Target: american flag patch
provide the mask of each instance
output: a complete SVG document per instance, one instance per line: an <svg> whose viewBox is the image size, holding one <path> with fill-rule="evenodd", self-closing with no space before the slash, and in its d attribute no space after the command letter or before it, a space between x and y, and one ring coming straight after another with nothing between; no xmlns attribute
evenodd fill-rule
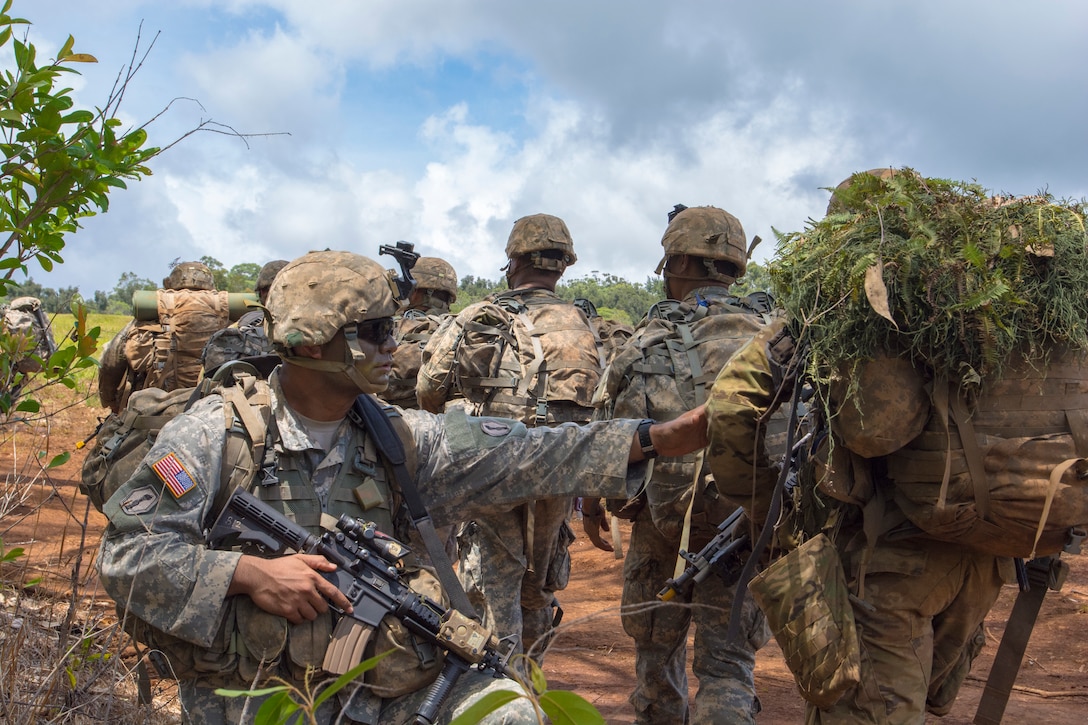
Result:
<svg viewBox="0 0 1088 725"><path fill-rule="evenodd" d="M153 464L152 468L168 488L175 498L179 498L195 487L195 483L191 476L178 459L174 453L170 453Z"/></svg>

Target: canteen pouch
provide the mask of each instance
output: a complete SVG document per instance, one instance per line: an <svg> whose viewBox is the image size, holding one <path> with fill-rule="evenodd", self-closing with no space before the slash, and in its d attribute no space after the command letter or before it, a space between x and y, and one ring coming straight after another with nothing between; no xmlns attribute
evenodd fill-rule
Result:
<svg viewBox="0 0 1088 725"><path fill-rule="evenodd" d="M838 553L829 539L821 534L804 543L775 562L750 582L749 590L763 612L802 695L807 701L820 708L831 707L848 690L860 682L860 649L846 579Z"/></svg>

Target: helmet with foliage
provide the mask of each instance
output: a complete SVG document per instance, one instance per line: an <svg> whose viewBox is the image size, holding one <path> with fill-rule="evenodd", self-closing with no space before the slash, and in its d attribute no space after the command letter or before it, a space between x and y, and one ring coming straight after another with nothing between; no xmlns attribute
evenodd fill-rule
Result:
<svg viewBox="0 0 1088 725"><path fill-rule="evenodd" d="M515 221L506 246L506 255L509 260L524 255L531 255L533 267L560 272L577 261L570 232L562 219L548 214L534 214Z"/></svg>
<svg viewBox="0 0 1088 725"><path fill-rule="evenodd" d="M670 216L670 221L661 242L664 249L664 255L655 272L660 275L670 256L687 255L709 260L730 262L737 271L730 283L744 275L747 263L747 248L744 231L739 220L724 210L710 206L682 208ZM712 262L708 267L712 278L716 278Z"/></svg>
<svg viewBox="0 0 1088 725"><path fill-rule="evenodd" d="M412 274L417 283L417 289L442 291L449 294L451 303L457 300L458 282L456 273L452 266L443 259L435 257L420 257L412 268Z"/></svg>
<svg viewBox="0 0 1088 725"><path fill-rule="evenodd" d="M216 290L216 286L214 276L210 268L201 262L182 262L175 265L169 274L163 281L163 289L178 290L184 289L195 290Z"/></svg>
<svg viewBox="0 0 1088 725"><path fill-rule="evenodd" d="M273 281L280 270L288 264L288 260L274 260L265 264L261 269L257 277L255 284L255 291L258 295L263 297L262 292L266 295Z"/></svg>
<svg viewBox="0 0 1088 725"><path fill-rule="evenodd" d="M827 207L826 214L839 213L846 211L843 200L837 192L842 192L856 184L863 183L867 184L874 183L880 183L876 180L882 180L889 179L901 171L890 167L883 168L875 168L852 174L837 185L833 191Z"/></svg>

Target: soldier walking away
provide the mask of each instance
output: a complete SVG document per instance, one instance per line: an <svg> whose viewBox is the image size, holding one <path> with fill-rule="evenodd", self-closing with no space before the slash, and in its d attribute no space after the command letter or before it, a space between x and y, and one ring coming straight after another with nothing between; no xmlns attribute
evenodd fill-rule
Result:
<svg viewBox="0 0 1088 725"><path fill-rule="evenodd" d="M436 332L424 351L424 360L417 381L417 396L422 409L438 412L457 396L466 398L474 415L514 417L529 427L590 421L592 396L603 368L598 339L583 312L553 292L565 269L577 260L566 223L552 215L537 214L517 219L508 238L506 274L510 289L464 309ZM468 593L485 612L485 623L500 632L519 634L524 651L540 663L550 634L562 613L555 593L566 587L570 570L569 543L575 539L568 522L573 508L573 498L550 498L515 508L495 506L491 512L468 521L459 535L460 575Z"/></svg>
<svg viewBox="0 0 1088 725"><path fill-rule="evenodd" d="M1004 583L1013 582L1019 556L1025 594L1060 586L1064 564L1055 556L1078 545L1088 516L1084 477L1088 375L1086 243L1083 207L1053 201L1049 197L991 198L974 184L922 177L910 169L876 169L854 175L835 188L826 218L783 238L770 268L777 301L787 312L733 356L717 378L707 405L710 417L709 459L719 492L738 503L761 529L755 551L767 544L773 563L753 578L748 589L764 611L806 701L808 723L880 723L922 725L929 714L946 715L985 641L982 624ZM779 472L770 462L761 429L768 411L782 405L805 425L787 435L789 464ZM994 714L981 711L975 723L999 723L1003 701ZM963 299L989 289L986 305ZM1070 308L1049 305L1054 298L1077 302Z"/></svg>
<svg viewBox="0 0 1088 725"><path fill-rule="evenodd" d="M611 511L633 520L629 547L625 555L622 624L635 643L637 680L630 698L640 725L671 723L751 723L759 708L754 686L755 652L771 637L762 615L750 600L746 605L741 641L732 644L725 635L735 586L713 573L665 604L655 598L665 582L675 576L679 549L698 551L716 535L718 525L737 508L720 497L702 452L678 458L656 458L645 494L633 500L609 501ZM655 304L606 369L596 396L600 417L672 419L705 401L714 377L731 355L769 322L770 300L764 292L740 299L730 293L730 286L746 272L747 246L740 220L720 208L675 206L662 240L664 256L656 271L663 274L667 300ZM583 501L583 528L597 547L609 551L613 548L600 534L609 528L597 499ZM695 624L693 672L700 683L690 715L686 669L688 630Z"/></svg>
<svg viewBox="0 0 1088 725"><path fill-rule="evenodd" d="M163 281L163 287L156 294L155 304L146 309L134 309L134 318L103 348L98 379L100 404L116 413L123 409L131 393L146 388L158 388L168 392L196 385L202 373L201 357L205 345L213 333L230 325L232 317L230 295L226 292L217 292L213 274L207 266L198 262L183 262L176 265Z"/></svg>
<svg viewBox="0 0 1088 725"><path fill-rule="evenodd" d="M447 261L436 257L420 257L411 269L416 285L409 297L408 306L397 319L397 325L394 335L398 345L394 358L389 387L382 397L388 402L404 408L419 408L416 396L416 383L423 356L423 350L435 331L450 314L450 305L457 300L458 280L455 270Z"/></svg>
<svg viewBox="0 0 1088 725"><path fill-rule="evenodd" d="M251 723L266 695L252 699L220 697L215 688L247 689L281 683L317 687L334 676L327 655L336 650L333 635L353 611L344 593L327 578L337 565L320 555L299 553L264 559L244 551L209 547L205 537L233 486L243 488L311 534L321 534L329 515L366 519L412 548L403 554L404 572L434 602L464 600L453 571L429 529L486 512L491 505L509 507L546 496L570 500L575 495L617 497L635 495L645 473L644 460L659 453L676 457L706 443L706 414L701 407L674 421L651 425L632 420L528 429L516 420L467 416L461 408L443 415L379 405L372 396L385 390L392 362L395 301L389 274L375 261L348 252L321 251L298 258L278 273L268 298L272 339L284 361L271 375L260 411L245 425L264 421L259 449L272 455L258 467L223 466L224 446L240 429L225 419L226 393L212 393L165 425L136 473L104 503L109 522L97 563L102 583L124 612L127 629L149 647L158 673L178 680L184 723L221 724ZM397 725L414 722L443 666L441 652L388 614L377 625L364 628L361 647L335 662L340 670L393 647L397 652L322 704L313 722ZM518 684L470 667L456 681L432 721L445 724L490 691L518 691ZM487 724L531 725L541 721L532 700L516 697L480 722Z"/></svg>

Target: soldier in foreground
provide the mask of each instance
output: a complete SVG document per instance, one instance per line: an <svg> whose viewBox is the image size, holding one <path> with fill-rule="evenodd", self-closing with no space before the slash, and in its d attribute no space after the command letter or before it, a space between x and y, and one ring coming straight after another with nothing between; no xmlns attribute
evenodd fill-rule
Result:
<svg viewBox="0 0 1088 725"><path fill-rule="evenodd" d="M214 393L166 425L138 471L104 506L109 522L97 563L106 590L136 621L137 637L165 657L155 665L178 679L184 723L252 723L257 703L215 695L215 687L248 688L278 677L299 688L305 684L306 667L321 667L336 617L331 607L348 608L348 600L320 574L336 567L321 556L298 554L269 559L207 548L204 536L223 493L224 400ZM285 361L269 380L276 459L269 476L255 475L247 487L265 502L316 534L323 514L346 514L371 520L403 542L416 542L400 481L352 410L358 396L383 392L392 366L394 298L388 274L378 263L353 253L310 252L279 272L268 299L272 339ZM410 461L408 479L438 526L481 514L484 503L512 506L544 496L567 498L577 495L617 497L634 495L644 474L642 460L657 454L680 455L706 443L703 408L662 425L634 420L529 429L513 420L471 417L458 410L445 415L387 409ZM404 640L395 663L367 674L367 684L347 688L318 712L318 722L405 723L412 717L438 670L418 659L427 654ZM445 723L488 690L517 688L514 683L469 670L458 682L437 722ZM515 700L483 721L487 723L538 723L535 708L526 700ZM415 571L426 561L425 547L415 546Z"/></svg>
<svg viewBox="0 0 1088 725"><path fill-rule="evenodd" d="M417 395L421 408L439 413L452 398L465 397L475 415L510 417L530 427L568 422L585 423L592 419L592 395L601 374L603 349L583 311L556 295L554 289L567 267L577 261L570 233L562 219L544 213L517 219L506 244L508 290L466 308L437 331L424 351L424 360L417 382ZM459 536L460 572L465 588L485 612L485 623L496 630L520 635L520 647L537 661L542 662L549 635L562 612L555 594L567 586L570 568L568 547L574 537L568 522L573 509L573 498L551 497L517 508L494 506L491 512L468 521Z"/></svg>
<svg viewBox="0 0 1088 725"><path fill-rule="evenodd" d="M771 637L762 615L752 601L747 601L741 641L733 645L725 635L735 587L713 574L667 604L657 602L656 595L674 574L679 549L698 551L716 534L716 527L736 508L719 497L705 457L690 454L680 458L657 458L645 494L637 500L610 502L610 508L633 521L630 544L624 562L623 627L635 642L637 684L630 698L640 725L667 723L752 723L759 708L754 686L755 651ZM676 206L662 240L665 255L655 272L664 273L666 300L653 306L632 337L617 353L604 374L596 398L605 417L646 417L667 421L706 401L713 377L740 346L760 331L768 319L769 299L766 294L740 299L730 294L729 287L746 272L747 246L740 220L719 208ZM601 549L612 550L599 531L608 528L597 499L583 501L583 525L589 538ZM689 717L686 648L690 624L696 625L693 671L700 684Z"/></svg>

